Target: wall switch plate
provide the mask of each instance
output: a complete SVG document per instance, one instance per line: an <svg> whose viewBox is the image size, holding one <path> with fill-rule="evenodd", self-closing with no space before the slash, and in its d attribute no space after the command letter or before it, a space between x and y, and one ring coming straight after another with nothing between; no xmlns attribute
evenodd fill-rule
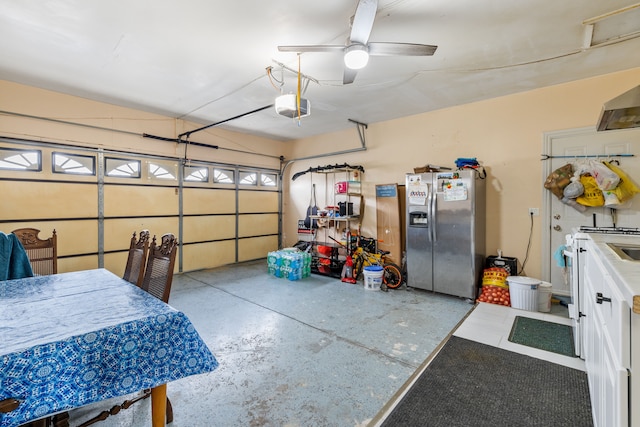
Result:
<svg viewBox="0 0 640 427"><path fill-rule="evenodd" d="M529 215L534 216L539 216L539 208L529 208Z"/></svg>

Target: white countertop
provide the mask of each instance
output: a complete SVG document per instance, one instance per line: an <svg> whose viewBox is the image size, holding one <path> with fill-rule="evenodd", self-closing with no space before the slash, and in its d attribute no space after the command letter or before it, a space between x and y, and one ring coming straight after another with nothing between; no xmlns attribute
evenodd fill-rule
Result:
<svg viewBox="0 0 640 427"><path fill-rule="evenodd" d="M640 236L634 235L601 234L593 233L589 233L588 236L594 243L599 256L608 272L618 285L621 292L634 313L640 314L640 261L634 261L621 259L606 243L620 243L640 245Z"/></svg>

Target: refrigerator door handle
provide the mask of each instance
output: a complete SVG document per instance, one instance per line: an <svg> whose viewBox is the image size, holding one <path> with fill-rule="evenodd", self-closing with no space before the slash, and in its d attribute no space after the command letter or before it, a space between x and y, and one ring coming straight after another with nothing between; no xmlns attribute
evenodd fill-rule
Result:
<svg viewBox="0 0 640 427"><path fill-rule="evenodd" d="M433 225L434 227L433 218L433 212L432 207L433 203L432 190L432 185L430 189L428 185L427 209L427 215L428 217L427 221L429 229L427 234L429 239L429 243L433 241Z"/></svg>
<svg viewBox="0 0 640 427"><path fill-rule="evenodd" d="M437 224L437 194L434 192L432 196L431 209L431 223L432 241L435 242L437 241L437 232L436 228Z"/></svg>

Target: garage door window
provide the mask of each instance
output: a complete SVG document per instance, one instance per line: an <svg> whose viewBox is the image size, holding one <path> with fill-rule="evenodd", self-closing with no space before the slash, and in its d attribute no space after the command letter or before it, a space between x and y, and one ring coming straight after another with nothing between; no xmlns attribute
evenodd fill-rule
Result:
<svg viewBox="0 0 640 427"><path fill-rule="evenodd" d="M208 182L209 173L209 169L207 167L197 166L185 166L184 171L184 180L192 182Z"/></svg>
<svg viewBox="0 0 640 427"><path fill-rule="evenodd" d="M53 172L58 173L80 175L95 175L95 156L87 156L57 152L52 152L52 158Z"/></svg>
<svg viewBox="0 0 640 427"><path fill-rule="evenodd" d="M105 158L105 164L106 176L112 177L141 178L141 163L139 160L127 159Z"/></svg>
<svg viewBox="0 0 640 427"><path fill-rule="evenodd" d="M220 169L216 168L214 171L214 175L213 179L214 183L229 184L234 184L234 170Z"/></svg>
<svg viewBox="0 0 640 427"><path fill-rule="evenodd" d="M11 170L38 171L42 171L41 150L20 150L4 148L0 148L0 169Z"/></svg>

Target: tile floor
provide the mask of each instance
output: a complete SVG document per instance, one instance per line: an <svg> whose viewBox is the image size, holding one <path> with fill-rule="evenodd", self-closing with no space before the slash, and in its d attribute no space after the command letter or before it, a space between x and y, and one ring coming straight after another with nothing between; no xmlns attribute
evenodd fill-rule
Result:
<svg viewBox="0 0 640 427"><path fill-rule="evenodd" d="M455 328L456 335L517 351L580 367L581 360L560 360L561 356L509 343L507 339L514 315L523 313L568 322L562 315L533 313L485 304L474 306L464 299L413 289L402 289L386 292L364 290L362 283L350 285L331 278L315 275L296 282L267 275L265 260L215 269L175 275L170 304L187 314L220 363L220 367L212 373L190 377L168 384L167 392L174 409L173 427L260 426L372 426L392 404L434 351ZM102 427L145 427L150 425L150 404L144 401L95 425ZM123 401L125 397L82 408L71 413L72 426L97 413Z"/></svg>
<svg viewBox="0 0 640 427"><path fill-rule="evenodd" d="M558 364L585 371L585 365L583 360L577 357L570 357L510 342L508 338L516 316L521 316L538 319L561 324L571 325L571 321L566 314L566 310L554 310L550 313L530 312L491 304L479 303L467 318L455 331L453 335L504 349L510 351L531 356Z"/></svg>

